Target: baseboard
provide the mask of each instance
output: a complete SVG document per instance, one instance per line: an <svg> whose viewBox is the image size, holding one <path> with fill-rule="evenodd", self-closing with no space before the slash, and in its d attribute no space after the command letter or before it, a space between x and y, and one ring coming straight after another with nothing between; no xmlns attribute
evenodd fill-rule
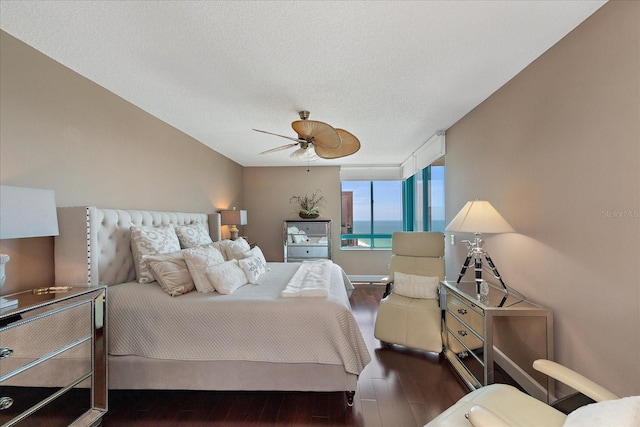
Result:
<svg viewBox="0 0 640 427"><path fill-rule="evenodd" d="M377 283L381 282L382 278L387 276L375 275L348 275L348 279L349 278L351 282L360 282L373 283Z"/></svg>

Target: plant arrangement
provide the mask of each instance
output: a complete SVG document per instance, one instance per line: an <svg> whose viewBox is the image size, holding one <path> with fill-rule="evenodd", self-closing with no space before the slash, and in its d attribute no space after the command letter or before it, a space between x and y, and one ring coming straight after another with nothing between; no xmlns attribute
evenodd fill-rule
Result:
<svg viewBox="0 0 640 427"><path fill-rule="evenodd" d="M290 198L289 203L296 202L299 207L299 213L301 217L315 217L319 216L319 209L322 205L322 202L326 199L320 194L320 190L317 190L310 194L307 193L301 196L294 196Z"/></svg>

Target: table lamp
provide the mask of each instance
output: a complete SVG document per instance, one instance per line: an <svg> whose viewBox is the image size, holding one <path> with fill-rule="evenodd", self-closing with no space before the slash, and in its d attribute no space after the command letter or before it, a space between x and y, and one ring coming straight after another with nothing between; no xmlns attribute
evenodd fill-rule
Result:
<svg viewBox="0 0 640 427"><path fill-rule="evenodd" d="M467 245L469 251L457 281L459 284L473 258L475 267L475 280L477 293L480 294L480 286L482 282L482 265L484 257L493 273L503 287L505 292L508 292L507 286L503 281L495 265L488 254L482 247L484 242L481 238L482 233L506 233L515 231L489 202L476 200L467 202L464 206L448 225L445 230L451 232L470 232L475 234L474 241L466 240L462 241Z"/></svg>
<svg viewBox="0 0 640 427"><path fill-rule="evenodd" d="M9 239L54 236L59 234L54 191L45 189L39 189L8 186L0 186L0 240ZM0 254L0 289L5 281L5 265L10 259L9 255ZM17 301L0 297L0 309L7 309L17 306Z"/></svg>
<svg viewBox="0 0 640 427"><path fill-rule="evenodd" d="M237 210L234 206L232 210L227 210L221 211L221 225L230 225L231 240L236 240L238 237L238 232L237 225L247 225L247 210Z"/></svg>

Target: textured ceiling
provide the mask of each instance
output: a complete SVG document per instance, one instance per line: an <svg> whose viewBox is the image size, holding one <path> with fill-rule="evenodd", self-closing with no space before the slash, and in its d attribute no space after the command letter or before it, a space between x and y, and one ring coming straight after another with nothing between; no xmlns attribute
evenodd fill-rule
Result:
<svg viewBox="0 0 640 427"><path fill-rule="evenodd" d="M294 166L300 163L289 159L290 150L260 156L260 152L289 142L284 138L253 132L252 127L294 137L290 124L302 109L311 111L311 118L348 130L359 138L363 147L354 155L340 159L315 161L316 165L399 165L437 131L450 127L604 4L600 1L176 1L0 1L0 28L68 67L242 165L247 166Z"/></svg>

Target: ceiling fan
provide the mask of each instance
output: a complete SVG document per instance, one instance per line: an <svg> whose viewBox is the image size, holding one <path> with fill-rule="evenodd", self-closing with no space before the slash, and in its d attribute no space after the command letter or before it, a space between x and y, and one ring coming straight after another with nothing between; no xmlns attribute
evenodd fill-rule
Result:
<svg viewBox="0 0 640 427"><path fill-rule="evenodd" d="M347 156L356 153L360 148L360 142L354 135L342 129L335 128L323 122L311 120L308 120L310 113L307 111L299 111L300 120L293 121L291 125L298 136L297 138L273 133L256 129L252 130L259 132L277 136L291 140L296 142L277 147L260 153L265 154L292 148L298 146L299 148L290 155L291 158L302 160L314 160L318 158L333 159Z"/></svg>

